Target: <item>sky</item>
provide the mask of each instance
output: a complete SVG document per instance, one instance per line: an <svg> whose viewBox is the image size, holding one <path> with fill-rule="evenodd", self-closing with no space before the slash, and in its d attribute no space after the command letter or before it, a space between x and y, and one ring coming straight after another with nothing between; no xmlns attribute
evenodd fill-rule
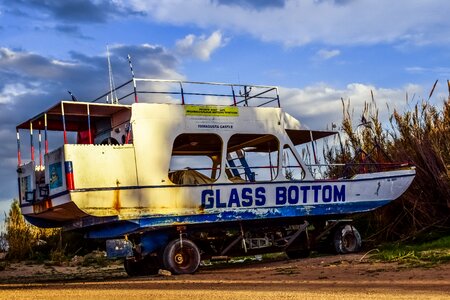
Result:
<svg viewBox="0 0 450 300"><path fill-rule="evenodd" d="M279 86L282 107L309 128L323 129L341 121L341 99L350 100L356 112L374 95L382 117L386 118L389 109L407 110L412 101L426 100L435 81L439 80L432 100L433 104L440 105L448 95L446 79L450 79L450 2L446 0L259 0L127 0L64 0L0 0L0 169L0 213L7 211L12 199L18 196L16 173L17 162L15 126L63 99L70 99L67 90L72 91L78 99L91 99L109 90L107 51L108 45L115 82L119 84L131 78L126 56L131 54L135 75L139 77L269 85ZM405 101L407 93L410 103Z"/></svg>

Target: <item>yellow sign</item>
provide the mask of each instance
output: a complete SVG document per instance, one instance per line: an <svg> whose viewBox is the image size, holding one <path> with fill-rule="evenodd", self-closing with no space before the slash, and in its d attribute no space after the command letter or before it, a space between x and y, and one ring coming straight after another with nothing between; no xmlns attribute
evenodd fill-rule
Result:
<svg viewBox="0 0 450 300"><path fill-rule="evenodd" d="M212 116L231 117L235 117L239 116L239 111L238 107L234 106L224 106L202 105L204 106L196 105L185 105L185 108L186 116Z"/></svg>

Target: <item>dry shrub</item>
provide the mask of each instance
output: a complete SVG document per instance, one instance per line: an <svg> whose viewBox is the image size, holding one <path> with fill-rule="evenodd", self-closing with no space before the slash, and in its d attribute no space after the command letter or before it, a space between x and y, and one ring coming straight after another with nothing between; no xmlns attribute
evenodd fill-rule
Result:
<svg viewBox="0 0 450 300"><path fill-rule="evenodd" d="M60 245L60 229L53 229L39 228L27 223L22 214L17 200L13 200L9 213L5 220L6 238L8 245L8 251L7 258L13 260L36 259L44 259L49 257L51 247L57 249Z"/></svg>
<svg viewBox="0 0 450 300"><path fill-rule="evenodd" d="M372 95L372 101L365 105L360 122L354 124L350 110L350 103L343 102L343 115L342 128L346 136L339 148L326 147L325 156L329 163L342 163L346 162L363 163L410 162L416 166L417 175L411 186L401 198L382 208L368 215L363 216L366 233L372 241L377 242L389 240L404 240L413 238L422 233L429 232L436 229L448 230L450 206L450 182L449 178L450 158L450 97L443 102L442 110L425 101L415 104L413 108L403 113L395 111L391 114L389 128L383 127L379 119L375 101ZM335 167L329 169L330 176L337 176L343 172ZM359 170L354 165L353 169L347 167L346 174L350 176Z"/></svg>

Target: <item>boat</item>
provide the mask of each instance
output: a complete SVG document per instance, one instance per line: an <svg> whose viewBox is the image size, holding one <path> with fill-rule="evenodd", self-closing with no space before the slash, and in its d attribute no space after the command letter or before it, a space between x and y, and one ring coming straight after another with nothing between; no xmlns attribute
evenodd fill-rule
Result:
<svg viewBox="0 0 450 300"><path fill-rule="evenodd" d="M40 227L60 227L83 232L86 238L105 239L108 257L124 257L125 267L129 275L152 274L163 268L177 274L194 273L202 260L237 255L284 251L292 258L307 256L316 243L325 240L340 253L356 252L361 246L361 236L348 217L356 213L369 212L387 204L403 194L415 177L415 168L407 163L374 164L362 168L343 163L341 176L327 177L314 171L324 167L315 160L317 141L336 135L336 131L307 129L294 117L282 109L278 88L274 86L134 78L94 99L61 101L17 126L19 200L22 213L29 222ZM23 147L30 147L30 159L23 159ZM299 147L306 147L310 161L299 151ZM25 130L31 138L20 139Z"/></svg>

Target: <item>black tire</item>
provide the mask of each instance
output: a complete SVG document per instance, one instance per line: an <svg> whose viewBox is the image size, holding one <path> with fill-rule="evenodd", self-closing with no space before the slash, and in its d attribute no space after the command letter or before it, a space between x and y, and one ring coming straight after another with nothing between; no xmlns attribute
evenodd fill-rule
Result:
<svg viewBox="0 0 450 300"><path fill-rule="evenodd" d="M145 274L143 275L153 275L158 274L159 269L163 268L162 267L162 263L161 260L159 256L153 256L147 255L143 260L143 271Z"/></svg>
<svg viewBox="0 0 450 300"><path fill-rule="evenodd" d="M195 272L198 268L201 260L199 250L197 246L191 241L187 239L183 239L181 243L179 239L170 242L165 248L163 255L163 263L164 267L170 271L175 274L191 274Z"/></svg>
<svg viewBox="0 0 450 300"><path fill-rule="evenodd" d="M335 251L340 254L352 253L357 252L360 250L362 242L360 234L354 226L348 224L339 227L335 232L333 236L333 243Z"/></svg>
<svg viewBox="0 0 450 300"><path fill-rule="evenodd" d="M127 259L127 257L124 261L124 267L127 274L131 277L138 276L142 275L142 267L139 261L135 261L134 259Z"/></svg>
<svg viewBox="0 0 450 300"><path fill-rule="evenodd" d="M287 251L285 252L289 259L296 259L305 258L309 257L310 253L310 250L308 249L302 249L300 250L293 250Z"/></svg>
<svg viewBox="0 0 450 300"><path fill-rule="evenodd" d="M124 263L124 267L126 272L130 277L152 275L157 274L161 266L161 264L158 258L159 257L147 255L144 259L139 260L131 259L125 259Z"/></svg>

